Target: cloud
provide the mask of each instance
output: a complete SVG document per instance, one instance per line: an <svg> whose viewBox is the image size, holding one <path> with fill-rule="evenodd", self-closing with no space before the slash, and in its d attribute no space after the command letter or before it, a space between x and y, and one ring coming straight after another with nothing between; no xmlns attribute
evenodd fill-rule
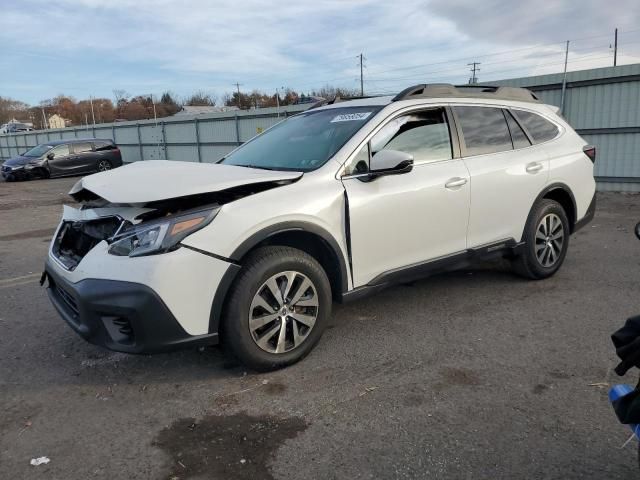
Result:
<svg viewBox="0 0 640 480"><path fill-rule="evenodd" d="M494 42L512 45L524 45L585 38L601 33L603 27L608 28L612 37L615 26L625 30L637 29L640 16L640 2L636 0L617 0L613 2L598 0L548 0L542 1L485 0L481 2L473 2L466 0L431 0L428 5L434 14L450 20L456 27L459 33L473 40L483 40L489 38Z"/></svg>
<svg viewBox="0 0 640 480"><path fill-rule="evenodd" d="M231 90L236 80L246 89L274 90L283 85L307 91L327 83L352 87L359 86L359 68L356 57L361 51L366 56L365 85L370 92L393 91L413 83L428 81L466 81L469 61L481 61L481 76L500 78L559 68L563 58L562 40L604 34L618 25L622 31L640 28L632 24L640 15L638 0L619 0L613 8L599 1L548 0L543 5L537 2L438 0L404 0L400 3L381 0L322 0L287 2L256 0L193 0L180 2L169 0L62 0L51 2L22 0L4 5L0 19L0 44L6 45L20 38L20 51L3 52L0 67L7 72L0 80L0 88L7 93L23 82L32 85L37 81L25 73L45 66L48 74L41 76L42 98L64 91L75 96L106 94L114 88L124 88L134 93L170 89L182 94L199 88L218 94ZM608 51L609 35L576 43L571 50L577 66L597 64ZM638 49L627 48L624 59L634 59ZM534 48L535 44L557 43Z"/></svg>

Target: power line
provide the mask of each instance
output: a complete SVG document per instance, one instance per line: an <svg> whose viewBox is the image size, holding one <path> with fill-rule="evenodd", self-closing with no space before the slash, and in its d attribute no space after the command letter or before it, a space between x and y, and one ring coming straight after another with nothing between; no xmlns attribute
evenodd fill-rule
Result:
<svg viewBox="0 0 640 480"><path fill-rule="evenodd" d="M432 66L453 63L457 63L474 58L484 58L518 52L533 50L540 48L550 47L554 46L558 47L562 47L566 44L563 40L562 42L557 42L533 45L534 46L505 50L477 55L472 55L444 61L404 67L394 68L383 71L370 70L369 73L374 74L378 74L393 71L407 70L412 69ZM597 38L610 37L610 33L605 34L590 36L571 39L572 43L583 40L587 40ZM640 32L640 29L631 30L625 31L626 34L631 33Z"/></svg>
<svg viewBox="0 0 640 480"><path fill-rule="evenodd" d="M411 75L388 78L375 79L371 79L368 81L381 82L390 82L414 79L417 78L424 78L425 76L432 77L434 73L453 72L462 72L464 68L460 65L455 67L436 70L429 72L411 74ZM522 63L525 59L510 59L501 61L482 63L485 68L489 65ZM576 57L573 58L577 60L585 58L586 59L591 58L595 55L599 55L605 52L595 52L590 54ZM518 68L516 69L533 68L545 65L550 65L548 62L544 64L530 65L524 65ZM556 56L560 57L561 53L564 57L564 52L557 52L552 55L546 55L543 57ZM500 71L511 71L515 69L510 69L508 70L497 70ZM564 62L553 62L551 65L560 63ZM497 71L493 71L485 69L485 71L495 72ZM568 62L573 64L573 61Z"/></svg>
<svg viewBox="0 0 640 480"><path fill-rule="evenodd" d="M568 61L568 65L589 61L603 59L610 59L610 54L597 56L589 55L576 58ZM455 73L450 75L430 76L420 78L421 82L446 81L456 77ZM486 76L492 76L506 72L521 71L530 67L525 66L513 68L497 70L489 73L485 73ZM550 66L563 65L565 61L560 61L536 65L535 67L538 68ZM398 93L394 90L388 90L379 90L375 91L376 94L385 93ZM464 74L465 69L460 66L457 70L460 77ZM373 80L369 79L368 82L375 83L387 82L387 80ZM451 83L460 83L454 81Z"/></svg>

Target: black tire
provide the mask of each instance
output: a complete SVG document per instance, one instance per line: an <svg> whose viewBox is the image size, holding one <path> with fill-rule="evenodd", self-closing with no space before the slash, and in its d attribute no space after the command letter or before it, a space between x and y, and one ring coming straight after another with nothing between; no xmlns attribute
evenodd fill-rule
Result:
<svg viewBox="0 0 640 480"><path fill-rule="evenodd" d="M221 332L222 345L247 366L258 371L266 371L278 369L293 364L306 356L320 339L330 317L332 301L330 283L324 270L314 258L302 251L294 248L277 246L261 247L250 254L243 263L243 266L229 292L222 315ZM314 311L316 315L315 323L300 344L287 351L280 353L271 353L258 346L250 327L250 316L256 312L250 312L253 301L269 279L287 271L294 271L306 277L312 284L313 289L312 293L317 300L318 306ZM282 321L282 316L264 329L278 328ZM292 335L292 327L285 327L285 335ZM286 318L287 326L295 321L291 318ZM276 313L279 308L272 308Z"/></svg>
<svg viewBox="0 0 640 480"><path fill-rule="evenodd" d="M547 278L555 274L564 262L569 244L570 227L568 218L564 209L558 202L548 199L543 199L534 205L526 224L523 237L525 244L522 252L513 262L513 269L519 275L529 279L537 280ZM546 229L550 223L542 224L543 219L560 220L563 235L561 245L555 240L550 240L554 235L549 235L544 239L535 237L538 234L542 235L542 229ZM548 257L544 257L544 252L550 252ZM542 260L538 255L543 255Z"/></svg>

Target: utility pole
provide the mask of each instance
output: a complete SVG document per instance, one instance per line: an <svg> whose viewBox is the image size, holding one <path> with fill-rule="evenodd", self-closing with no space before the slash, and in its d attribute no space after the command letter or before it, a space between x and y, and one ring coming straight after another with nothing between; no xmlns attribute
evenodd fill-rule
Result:
<svg viewBox="0 0 640 480"><path fill-rule="evenodd" d="M277 116L279 119L280 113L280 106L279 93L279 89L277 86L276 91L276 100ZM280 87L284 92L284 86Z"/></svg>
<svg viewBox="0 0 640 480"><path fill-rule="evenodd" d="M615 67L617 64L617 59L618 39L618 28L615 28L614 41L614 53L613 66Z"/></svg>
<svg viewBox="0 0 640 480"><path fill-rule="evenodd" d="M360 66L360 80L361 92L361 96L364 96L363 77L363 55L361 52L359 56Z"/></svg>
<svg viewBox="0 0 640 480"><path fill-rule="evenodd" d="M90 96L90 101L91 111L93 124L95 127L95 120L94 109L93 105L92 96Z"/></svg>
<svg viewBox="0 0 640 480"><path fill-rule="evenodd" d="M44 129L49 129L49 128L45 113L44 108L41 108L43 119L43 125Z"/></svg>
<svg viewBox="0 0 640 480"><path fill-rule="evenodd" d="M241 108L240 97L240 89L241 83L240 85L237 81L234 85L237 87L237 97L238 95L237 105L239 109Z"/></svg>
<svg viewBox="0 0 640 480"><path fill-rule="evenodd" d="M564 110L566 90L567 65L568 63L569 44L571 43L567 39L566 43L565 56L564 69L562 85L560 112L560 113L564 115Z"/></svg>
<svg viewBox="0 0 640 480"><path fill-rule="evenodd" d="M155 124L157 127L157 118L156 105L155 103L153 94L151 94L151 99L153 107L154 117Z"/></svg>
<svg viewBox="0 0 640 480"><path fill-rule="evenodd" d="M472 76L469 81L469 84L476 84L477 82L477 78L476 73L481 70L478 66L482 63L478 62L471 62L473 63L468 63L467 65L473 67L469 70L472 72Z"/></svg>

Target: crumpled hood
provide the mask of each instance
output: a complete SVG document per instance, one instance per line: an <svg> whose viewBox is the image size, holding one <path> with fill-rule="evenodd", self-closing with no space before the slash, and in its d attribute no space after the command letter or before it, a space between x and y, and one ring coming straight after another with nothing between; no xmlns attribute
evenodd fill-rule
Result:
<svg viewBox="0 0 640 480"><path fill-rule="evenodd" d="M17 156L7 160L4 163L4 165L13 167L16 166L26 165L29 161L38 159L34 157Z"/></svg>
<svg viewBox="0 0 640 480"><path fill-rule="evenodd" d="M69 192L70 196L81 197L88 191L112 203L119 204L139 204L200 194L217 192L246 185L285 181L295 181L303 175L301 172L273 171L228 165L159 160L136 162L116 169L87 176L77 182Z"/></svg>

